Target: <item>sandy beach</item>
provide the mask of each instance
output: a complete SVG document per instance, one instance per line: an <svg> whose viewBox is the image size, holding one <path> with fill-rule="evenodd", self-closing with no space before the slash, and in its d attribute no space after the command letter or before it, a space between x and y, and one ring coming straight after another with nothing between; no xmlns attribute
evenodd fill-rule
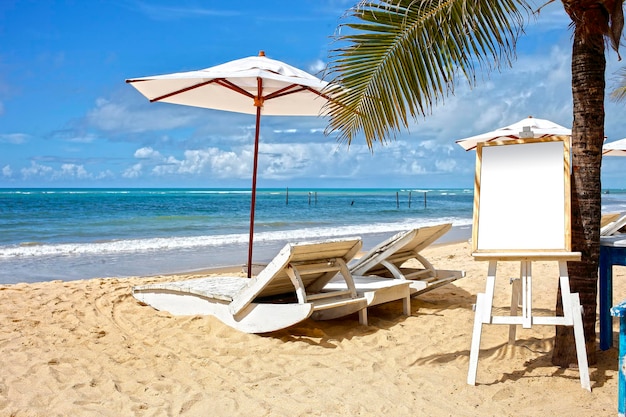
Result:
<svg viewBox="0 0 626 417"><path fill-rule="evenodd" d="M412 299L411 316L403 316L400 301L369 309L369 326L359 325L356 315L325 322L308 321L272 334L256 335L239 333L211 317L174 317L138 303L131 295L131 286L143 283L193 278L197 275L97 279L0 286L0 315L3 325L0 331L0 415L5 416L347 416L613 416L617 414L617 348L597 352L597 364L590 367L592 393L582 390L577 369L565 370L550 365L555 327L543 326L519 330L516 345L507 345L508 326L484 326L476 386L466 385L473 318L472 306L478 293L484 291L487 263L474 261L467 242L429 247L424 253L438 268L466 270L466 278ZM556 263L534 263L533 268L534 307L542 314L554 314L558 274ZM495 305L504 309L510 302L509 277L519 276L518 263L499 264ZM615 301L626 295L626 268L615 267Z"/></svg>

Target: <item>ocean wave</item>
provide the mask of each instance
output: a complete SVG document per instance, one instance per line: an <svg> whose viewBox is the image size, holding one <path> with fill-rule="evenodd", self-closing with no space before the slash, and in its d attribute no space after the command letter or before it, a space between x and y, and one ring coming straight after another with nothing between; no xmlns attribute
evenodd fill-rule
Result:
<svg viewBox="0 0 626 417"><path fill-rule="evenodd" d="M248 244L249 234L228 234L222 235L133 239L78 243L40 244L36 242L25 242L19 245L0 246L0 259L28 257L93 255L110 254L139 253L195 249L203 247L216 247L237 244ZM413 228L449 222L456 226L461 226L471 224L470 220L450 219L438 219L434 221L425 221L418 223L414 221L391 223L365 224L334 227L314 227L302 229L278 231L260 232L254 235L254 242L273 242L307 240L316 240L335 237L350 236L359 236L369 234L390 233Z"/></svg>

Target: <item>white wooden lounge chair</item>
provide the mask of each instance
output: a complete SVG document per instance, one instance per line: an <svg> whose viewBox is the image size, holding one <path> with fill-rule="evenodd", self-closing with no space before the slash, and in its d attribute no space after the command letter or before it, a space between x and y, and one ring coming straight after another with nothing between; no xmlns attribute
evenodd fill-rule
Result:
<svg viewBox="0 0 626 417"><path fill-rule="evenodd" d="M435 268L420 252L438 239L452 228L450 223L433 226L418 228L398 233L375 247L362 257L349 266L350 272L354 275L357 291L360 286L361 276L365 275L410 281L411 295L414 296L447 284L465 276L465 271L440 270ZM406 262L410 260L417 260L422 266L407 267Z"/></svg>
<svg viewBox="0 0 626 417"><path fill-rule="evenodd" d="M617 233L626 226L626 212L621 213L616 213L606 214L602 216L601 223L601 227L600 236L609 236L613 235Z"/></svg>
<svg viewBox="0 0 626 417"><path fill-rule="evenodd" d="M310 317L321 320L337 318L358 312L360 322L367 325L367 308L369 300L380 297L376 288L357 292L352 276L346 265L360 249L362 245L361 239L347 239L318 242L287 244L271 262L255 278L227 277L211 277L133 287L133 296L142 302L160 310L166 311L174 315L213 315L231 327L247 333L264 333L289 327ZM381 285L381 294L405 299L405 313L410 302L409 285ZM323 289L332 278L341 279L345 284L345 288L339 290Z"/></svg>

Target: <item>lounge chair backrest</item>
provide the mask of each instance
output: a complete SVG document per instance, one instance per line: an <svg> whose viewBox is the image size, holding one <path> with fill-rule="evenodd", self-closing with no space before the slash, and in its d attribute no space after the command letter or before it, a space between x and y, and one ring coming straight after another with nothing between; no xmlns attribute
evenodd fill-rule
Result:
<svg viewBox="0 0 626 417"><path fill-rule="evenodd" d="M235 297L230 305L231 313L236 314L244 308L256 298L295 293L296 288L289 274L289 268L295 268L298 272L303 286L307 293L315 293L320 291L355 255L360 250L362 243L358 237L353 239L329 240L317 242L295 243L287 244L272 261L261 271L257 277L251 279L248 285Z"/></svg>
<svg viewBox="0 0 626 417"><path fill-rule="evenodd" d="M622 213L616 212L612 213L608 213L604 214L601 216L601 220L600 227L602 228L612 223L616 220L620 218L621 214Z"/></svg>
<svg viewBox="0 0 626 417"><path fill-rule="evenodd" d="M386 268L380 264L386 262L395 265L398 269L405 261L416 257L422 262L426 262L425 267L432 268L432 265L426 261L423 257L419 256L419 252L431 244L449 231L452 225L448 223L439 225L419 228L401 232L384 241L371 250L365 255L350 266L350 271L355 275L363 275L370 274L379 275L380 270Z"/></svg>
<svg viewBox="0 0 626 417"><path fill-rule="evenodd" d="M620 216L607 224L601 228L600 235L603 236L608 236L612 235L616 233L626 225L626 212L620 214Z"/></svg>

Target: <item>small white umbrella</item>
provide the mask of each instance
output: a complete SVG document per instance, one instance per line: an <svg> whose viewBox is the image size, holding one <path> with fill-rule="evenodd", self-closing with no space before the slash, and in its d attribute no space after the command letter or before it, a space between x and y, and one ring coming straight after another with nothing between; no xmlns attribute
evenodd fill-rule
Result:
<svg viewBox="0 0 626 417"><path fill-rule="evenodd" d="M202 70L130 79L125 81L134 87L152 102L162 102L236 112L256 115L255 143L252 182L248 260L248 278L251 274L258 153L260 122L261 115L302 116L316 116L321 115L329 98L325 93L329 84L301 70L279 61L268 59L262 50L258 56L249 57L236 60Z"/></svg>
<svg viewBox="0 0 626 417"><path fill-rule="evenodd" d="M626 156L626 138L623 139L604 144L602 154L604 156Z"/></svg>
<svg viewBox="0 0 626 417"><path fill-rule="evenodd" d="M540 119L530 116L522 120L513 124L497 129L493 131L462 139L455 141L466 150L474 150L479 142L488 142L498 140L526 138L539 138L553 136L571 136L571 130L548 120L544 119Z"/></svg>

